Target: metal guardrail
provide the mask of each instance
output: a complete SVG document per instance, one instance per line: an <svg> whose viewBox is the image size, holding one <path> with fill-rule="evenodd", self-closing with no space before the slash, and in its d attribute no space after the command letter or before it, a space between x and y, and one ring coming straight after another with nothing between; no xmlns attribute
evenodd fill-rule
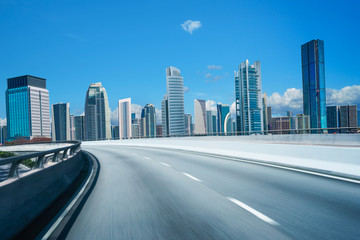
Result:
<svg viewBox="0 0 360 240"><path fill-rule="evenodd" d="M36 144L67 143L72 144L72 145L64 147L34 153L18 156L11 157L2 159L0 159L0 166L4 165L11 164L8 175L8 179L13 178L19 178L20 176L18 170L20 165L22 161L30 159L34 159L35 165L31 170L44 168L45 162L46 164L49 160L52 162L56 162L63 161L69 157L74 155L78 152L80 148L81 142L75 141L63 141L59 142L40 142Z"/></svg>

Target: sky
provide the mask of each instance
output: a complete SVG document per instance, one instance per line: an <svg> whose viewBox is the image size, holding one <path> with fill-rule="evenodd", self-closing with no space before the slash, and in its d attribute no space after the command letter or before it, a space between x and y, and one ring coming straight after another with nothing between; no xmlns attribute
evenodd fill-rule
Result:
<svg viewBox="0 0 360 240"><path fill-rule="evenodd" d="M217 102L232 105L234 101L234 73L240 63L248 59L252 63L257 60L261 60L262 82L262 91L269 96L268 103L272 106L274 115L284 115L288 109L300 114L302 107L301 45L313 39L322 39L325 43L325 73L328 104L356 104L360 106L360 42L359 19L360 1L307 1L246 1L238 0L216 1L80 1L0 0L0 119L6 118L5 98L6 82L7 78L29 74L47 79L47 87L50 93L50 104L69 101L71 114L80 114L84 112L85 94L90 83L101 82L107 91L114 122L118 99L131 97L137 112L148 103L152 103L160 110L162 97L166 92L166 67L173 66L179 68L184 79L185 91L185 112L193 113L193 102L194 98L208 100L207 107L212 108Z"/></svg>

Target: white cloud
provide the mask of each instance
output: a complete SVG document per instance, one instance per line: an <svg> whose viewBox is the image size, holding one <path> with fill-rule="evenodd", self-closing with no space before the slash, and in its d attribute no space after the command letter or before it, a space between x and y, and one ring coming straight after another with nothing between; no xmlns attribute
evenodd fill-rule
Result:
<svg viewBox="0 0 360 240"><path fill-rule="evenodd" d="M156 124L159 125L162 123L162 114L161 109L159 109L155 108L156 114Z"/></svg>
<svg viewBox="0 0 360 240"><path fill-rule="evenodd" d="M222 67L217 65L209 65L206 67L210 70L218 70L222 69Z"/></svg>
<svg viewBox="0 0 360 240"><path fill-rule="evenodd" d="M184 31L186 31L190 33L191 35L193 31L201 27L202 26L200 21L196 21L188 20L186 21L182 24L181 25Z"/></svg>
<svg viewBox="0 0 360 240"><path fill-rule="evenodd" d="M141 116L141 112L143 108L143 106L136 104L132 103L134 104L131 104L131 112L134 113L135 113L136 117L136 118L140 118Z"/></svg>
<svg viewBox="0 0 360 240"><path fill-rule="evenodd" d="M190 91L189 87L185 86L184 87L184 92L186 93Z"/></svg>
<svg viewBox="0 0 360 240"><path fill-rule="evenodd" d="M7 121L6 118L2 119L1 117L0 119L0 126L6 126L7 125Z"/></svg>
<svg viewBox="0 0 360 240"><path fill-rule="evenodd" d="M347 86L339 90L331 89L327 89L326 91L327 105L360 105L360 85L354 85L352 86Z"/></svg>
<svg viewBox="0 0 360 240"><path fill-rule="evenodd" d="M217 104L214 100L213 100L207 100L206 103L206 110L216 111L217 109L216 103Z"/></svg>
<svg viewBox="0 0 360 240"><path fill-rule="evenodd" d="M236 109L235 102L233 102L230 107L230 111L232 119L236 119Z"/></svg>
<svg viewBox="0 0 360 240"><path fill-rule="evenodd" d="M224 77L225 76L218 75L214 76L210 73L208 73L204 76L208 79L206 81L207 83L210 82L216 82Z"/></svg>
<svg viewBox="0 0 360 240"><path fill-rule="evenodd" d="M110 121L112 126L116 126L120 125L118 123L118 106L116 109L112 110L110 110Z"/></svg>

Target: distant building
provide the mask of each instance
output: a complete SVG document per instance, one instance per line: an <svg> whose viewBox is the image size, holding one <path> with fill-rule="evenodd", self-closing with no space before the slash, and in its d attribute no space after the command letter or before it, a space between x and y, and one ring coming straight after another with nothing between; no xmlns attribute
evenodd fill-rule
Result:
<svg viewBox="0 0 360 240"><path fill-rule="evenodd" d="M360 110L357 111L358 127L360 127Z"/></svg>
<svg viewBox="0 0 360 240"><path fill-rule="evenodd" d="M291 126L291 118L293 117L275 117L271 119L272 123L272 130L276 130L277 131L273 131L272 134L290 134ZM286 131L281 131L283 130L288 130Z"/></svg>
<svg viewBox="0 0 360 240"><path fill-rule="evenodd" d="M23 137L30 139L37 137L44 137L51 138L50 110L49 99L49 92L46 88L46 79L41 78L28 75L7 79L6 102L7 130L7 138L12 139Z"/></svg>
<svg viewBox="0 0 360 240"><path fill-rule="evenodd" d="M205 100L195 99L194 100L194 108L195 126L195 134L205 134L206 132L207 123L206 114L206 105Z"/></svg>
<svg viewBox="0 0 360 240"><path fill-rule="evenodd" d="M293 112L291 111L287 111L287 116L290 117L290 129L294 129L296 128L295 117L293 116Z"/></svg>
<svg viewBox="0 0 360 240"><path fill-rule="evenodd" d="M71 140L70 117L70 104L68 103L60 103L56 104L53 104L52 107L52 140L55 141L62 141Z"/></svg>
<svg viewBox="0 0 360 240"><path fill-rule="evenodd" d="M142 110L141 116L142 136L151 138L156 137L156 115L155 106L152 104L147 104Z"/></svg>
<svg viewBox="0 0 360 240"><path fill-rule="evenodd" d="M164 95L164 97L162 101L161 100L162 117L162 136L169 136L169 113L168 100L168 96L166 95Z"/></svg>
<svg viewBox="0 0 360 240"><path fill-rule="evenodd" d="M356 131L356 129L349 129L352 128L357 128L357 121L358 123L357 114L357 105L346 105L344 106L339 106L338 109L339 128L350 128L348 129L341 129L339 130L343 133L352 132Z"/></svg>
<svg viewBox="0 0 360 240"><path fill-rule="evenodd" d="M224 123L225 125L225 119L227 115L230 111L229 105L217 104L217 129L219 133L224 133L225 128Z"/></svg>
<svg viewBox="0 0 360 240"><path fill-rule="evenodd" d="M127 98L118 101L118 105L119 113L118 117L119 123L119 138L122 139L128 139L132 137L132 133L131 110L131 98Z"/></svg>
<svg viewBox="0 0 360 240"><path fill-rule="evenodd" d="M240 64L238 68L238 72L235 72L235 95L236 103L235 101L236 111L236 120L237 132L250 132L257 131L255 132L263 131L264 129L262 98L261 66L260 61L255 61L253 65L249 65L249 62L246 58L246 61Z"/></svg>
<svg viewBox="0 0 360 240"><path fill-rule="evenodd" d="M267 99L267 95L268 94L264 93L262 98L263 116L263 123L264 131L270 130L269 129L269 123L268 112Z"/></svg>
<svg viewBox="0 0 360 240"><path fill-rule="evenodd" d="M267 125L267 129L269 130L272 130L273 129L272 126L272 121L271 123L272 115L272 108L270 107L266 107L267 111L266 115L267 114L268 127Z"/></svg>
<svg viewBox="0 0 360 240"><path fill-rule="evenodd" d="M1 145L5 145L5 144L7 137L7 127L6 125L4 126L0 126L0 141Z"/></svg>
<svg viewBox="0 0 360 240"><path fill-rule="evenodd" d="M168 134L171 136L178 135L182 135L185 133L184 110L184 97L183 78L180 73L180 70L172 66L166 69L167 94L168 108L167 114L168 114L167 121L168 119L168 130L169 130Z"/></svg>
<svg viewBox="0 0 360 240"><path fill-rule="evenodd" d="M156 125L156 137L162 137L162 125Z"/></svg>
<svg viewBox="0 0 360 240"><path fill-rule="evenodd" d="M214 111L209 110L207 112L206 110L207 122L207 132L208 134L212 134L217 132L217 122L216 113L212 112Z"/></svg>
<svg viewBox="0 0 360 240"><path fill-rule="evenodd" d="M108 97L105 89L100 82L98 83L90 84L86 95L85 106L85 140L93 141L100 140L111 139L110 109L109 106Z"/></svg>
<svg viewBox="0 0 360 240"><path fill-rule="evenodd" d="M302 114L297 114L296 117L296 129L299 130L306 129L310 129L310 116ZM305 133L308 131L299 131L299 133Z"/></svg>
<svg viewBox="0 0 360 240"><path fill-rule="evenodd" d="M118 140L119 138L119 126L111 126L112 138L114 140Z"/></svg>
<svg viewBox="0 0 360 240"><path fill-rule="evenodd" d="M132 120L132 138L140 138L142 136L141 132L141 128L140 119L136 118L135 118L133 119Z"/></svg>
<svg viewBox="0 0 360 240"><path fill-rule="evenodd" d="M326 110L327 116L327 123L328 133L337 133L339 132L338 127L339 127L338 118L338 107L336 106L327 106Z"/></svg>
<svg viewBox="0 0 360 240"><path fill-rule="evenodd" d="M324 44L324 41L317 39L318 40L313 40L306 43L301 46L302 71L303 91L303 113L310 116L311 128L327 128L326 111L326 99L325 76Z"/></svg>
<svg viewBox="0 0 360 240"><path fill-rule="evenodd" d="M224 122L224 132L227 136L228 135L233 133L233 122L231 118L231 113L229 112L226 116Z"/></svg>
<svg viewBox="0 0 360 240"><path fill-rule="evenodd" d="M193 133L192 128L193 130L192 122L192 118L191 114L186 114L184 115L185 127L185 134L187 135L191 135Z"/></svg>
<svg viewBox="0 0 360 240"><path fill-rule="evenodd" d="M75 140L80 141L85 140L85 119L84 115L82 115L76 116L72 115L70 116L71 134L71 140Z"/></svg>

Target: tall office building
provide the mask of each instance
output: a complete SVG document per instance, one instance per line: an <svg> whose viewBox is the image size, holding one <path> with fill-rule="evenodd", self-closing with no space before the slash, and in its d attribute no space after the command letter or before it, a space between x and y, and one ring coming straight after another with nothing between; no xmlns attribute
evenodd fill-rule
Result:
<svg viewBox="0 0 360 240"><path fill-rule="evenodd" d="M85 119L84 115L74 116L75 115L70 115L71 140L76 140L80 141L85 140Z"/></svg>
<svg viewBox="0 0 360 240"><path fill-rule="evenodd" d="M142 136L141 133L140 124L141 126L140 121L140 119L139 118L135 118L135 114L133 112L132 117L132 138L138 138Z"/></svg>
<svg viewBox="0 0 360 240"><path fill-rule="evenodd" d="M183 78L180 73L180 70L172 66L166 69L167 96L168 106L168 128L170 136L177 135L183 135L185 132L184 109L184 95Z"/></svg>
<svg viewBox="0 0 360 240"><path fill-rule="evenodd" d="M225 119L227 115L230 111L229 105L217 104L217 131L220 133L224 133L225 128L224 123L225 125Z"/></svg>
<svg viewBox="0 0 360 240"><path fill-rule="evenodd" d="M70 116L70 104L68 103L60 103L56 104L53 104L52 107L52 140L55 141L62 141L71 140Z"/></svg>
<svg viewBox="0 0 360 240"><path fill-rule="evenodd" d="M337 128L339 127L338 118L338 106L327 106L326 112L327 116L327 128L331 128L327 131L330 133L337 133L339 132ZM335 129L330 129L333 128Z"/></svg>
<svg viewBox="0 0 360 240"><path fill-rule="evenodd" d="M205 100L194 99L194 108L195 126L195 134L205 134L206 132L207 126L206 105Z"/></svg>
<svg viewBox="0 0 360 240"><path fill-rule="evenodd" d="M267 111L267 117L268 125L267 129L270 130L272 130L272 121L271 123L272 115L272 109L269 105L269 107L266 107Z"/></svg>
<svg viewBox="0 0 360 240"><path fill-rule="evenodd" d="M214 111L208 110L206 111L207 121L206 119L207 126L206 124L207 128L207 132L208 134L212 134L217 132L217 122L216 113L212 112Z"/></svg>
<svg viewBox="0 0 360 240"><path fill-rule="evenodd" d="M356 128L357 126L357 105L346 105L344 106L339 106L338 109L338 113L339 127L342 128ZM343 133L355 131L355 129L341 129L340 131Z"/></svg>
<svg viewBox="0 0 360 240"><path fill-rule="evenodd" d="M0 141L1 145L5 145L5 144L7 137L7 126L5 125L1 126L0 127Z"/></svg>
<svg viewBox="0 0 360 240"><path fill-rule="evenodd" d="M310 117L307 115L301 114L297 114L296 119L296 129L300 130L305 129L310 129ZM305 133L307 131L298 131L301 133Z"/></svg>
<svg viewBox="0 0 360 240"><path fill-rule="evenodd" d="M169 115L168 100L168 96L166 95L164 95L164 97L162 101L161 100L162 117L162 136L168 136L169 134Z"/></svg>
<svg viewBox="0 0 360 240"><path fill-rule="evenodd" d="M242 132L263 131L264 129L262 97L261 66L260 61L255 61L253 65L249 65L249 62L246 58L246 61L240 64L238 68L238 72L235 72L235 86L236 124L238 132Z"/></svg>
<svg viewBox="0 0 360 240"><path fill-rule="evenodd" d="M233 131L232 127L233 123L232 125L233 122L231 118L231 113L229 112L226 116L224 122L224 133L227 135L231 134Z"/></svg>
<svg viewBox="0 0 360 240"><path fill-rule="evenodd" d="M132 130L131 111L131 98L127 98L125 99L119 100L118 105L119 113L118 111L119 129L119 138L122 139L128 139L132 137Z"/></svg>
<svg viewBox="0 0 360 240"><path fill-rule="evenodd" d="M156 137L156 117L155 106L152 104L147 104L142 110L141 116L142 136L151 138Z"/></svg>
<svg viewBox="0 0 360 240"><path fill-rule="evenodd" d="M49 92L46 88L46 79L41 78L28 75L20 76L21 77L9 78L7 82L8 87L6 91L6 109L8 138L12 139L20 137L24 137L30 139L41 136L50 138L51 134L50 115Z"/></svg>
<svg viewBox="0 0 360 240"><path fill-rule="evenodd" d="M191 135L193 132L192 118L191 114L184 114L185 128L185 134L187 135Z"/></svg>
<svg viewBox="0 0 360 240"><path fill-rule="evenodd" d="M112 138L112 140L118 140L119 138L119 126L111 126Z"/></svg>
<svg viewBox="0 0 360 240"><path fill-rule="evenodd" d="M85 140L98 140L111 139L110 111L107 94L105 89L100 82L98 83L90 84L86 95L85 106Z"/></svg>
<svg viewBox="0 0 360 240"><path fill-rule="evenodd" d="M160 125L156 125L156 137L162 137L162 127L164 126Z"/></svg>
<svg viewBox="0 0 360 240"><path fill-rule="evenodd" d="M313 40L301 46L302 73L303 91L303 113L310 116L311 128L327 128L326 111L326 99L325 76L324 48L324 41L317 39L319 40Z"/></svg>
<svg viewBox="0 0 360 240"><path fill-rule="evenodd" d="M268 112L267 99L267 95L265 92L262 98L262 102L263 114L263 125L264 131L270 130L268 129L269 125L268 113L267 110Z"/></svg>

